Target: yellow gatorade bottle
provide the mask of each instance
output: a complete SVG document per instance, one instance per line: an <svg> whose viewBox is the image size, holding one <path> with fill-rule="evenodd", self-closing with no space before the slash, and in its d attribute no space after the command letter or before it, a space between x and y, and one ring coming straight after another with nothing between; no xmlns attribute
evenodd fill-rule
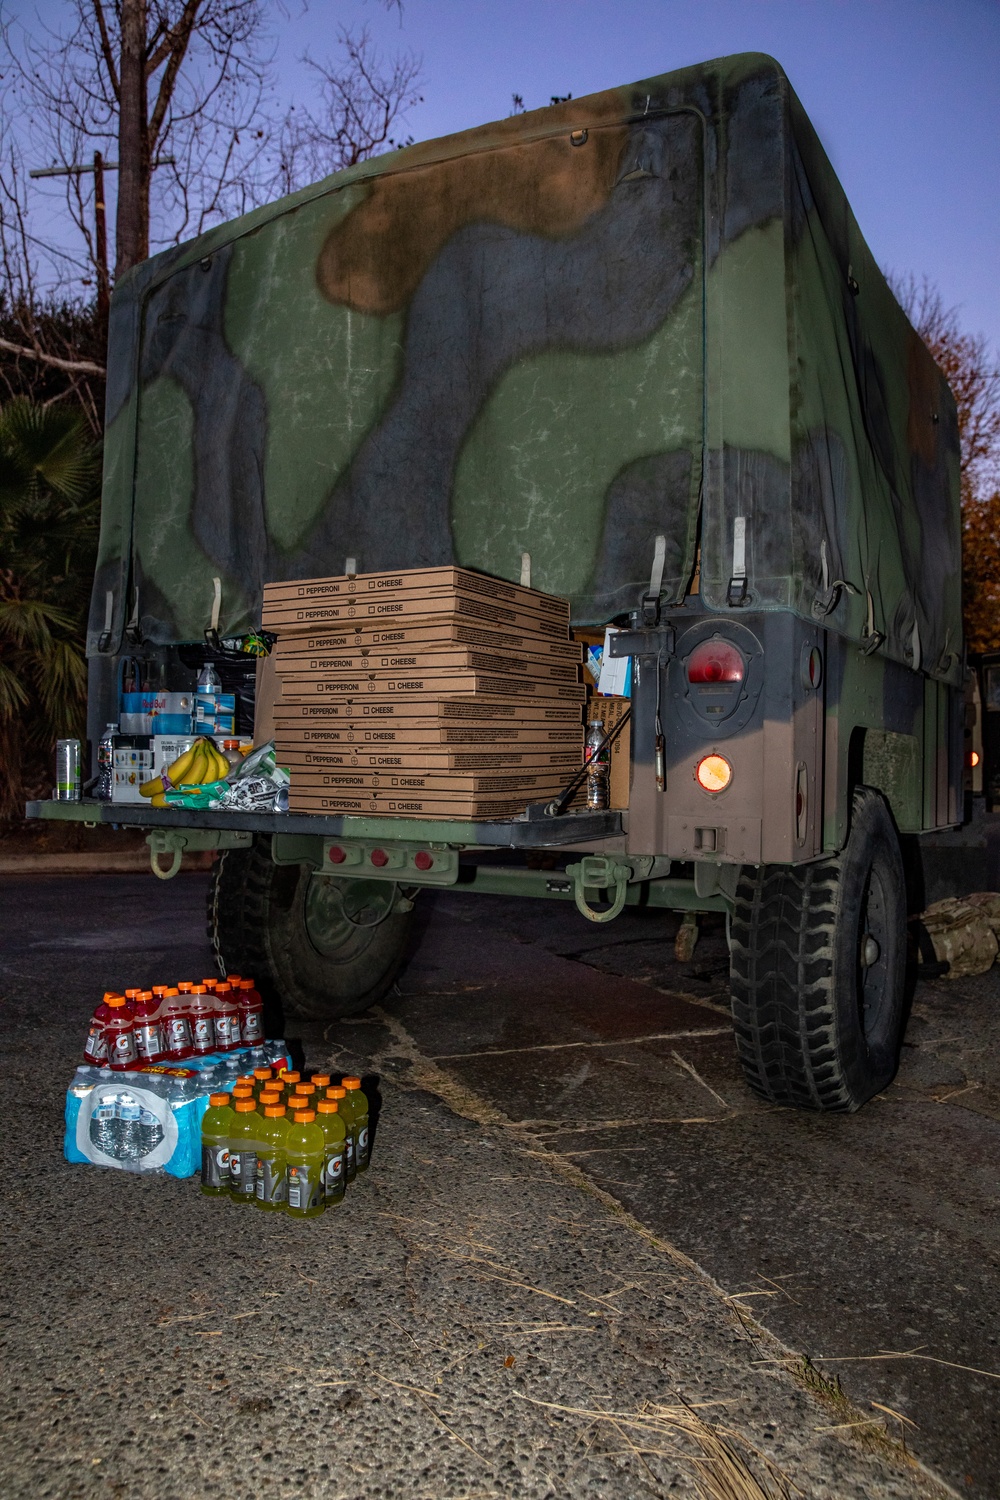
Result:
<svg viewBox="0 0 1000 1500"><path fill-rule="evenodd" d="M345 1187L346 1131L345 1124L340 1116L337 1100L321 1099L317 1106L317 1121L323 1130L325 1139L324 1202L327 1207L340 1203L344 1197Z"/></svg>
<svg viewBox="0 0 1000 1500"><path fill-rule="evenodd" d="M266 1211L277 1211L284 1208L287 1198L287 1177L286 1140L290 1126L284 1105L280 1103L265 1105L263 1124L259 1126L259 1142L256 1171L256 1206Z"/></svg>
<svg viewBox="0 0 1000 1500"><path fill-rule="evenodd" d="M234 1123L229 1143L230 1163L231 1195L233 1202L245 1206L253 1205L255 1199L257 1158L260 1133L256 1102L252 1097L237 1099L234 1105Z"/></svg>
<svg viewBox="0 0 1000 1500"><path fill-rule="evenodd" d="M235 1114L229 1106L230 1102L229 1095L225 1093L210 1094L208 1109L202 1119L202 1148L201 1193L216 1197L228 1195L230 1188L229 1143L235 1122Z"/></svg>
<svg viewBox="0 0 1000 1500"><path fill-rule="evenodd" d="M322 1177L324 1164L325 1140L323 1130L316 1123L316 1116L314 1110L300 1110L295 1113L285 1141L288 1186L285 1210L290 1216L301 1218L318 1216L324 1210Z"/></svg>

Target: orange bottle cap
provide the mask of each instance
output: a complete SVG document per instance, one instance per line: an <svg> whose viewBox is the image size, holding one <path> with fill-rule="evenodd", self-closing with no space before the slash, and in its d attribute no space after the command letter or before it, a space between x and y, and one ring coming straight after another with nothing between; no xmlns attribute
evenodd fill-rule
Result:
<svg viewBox="0 0 1000 1500"><path fill-rule="evenodd" d="M278 1103L266 1107L264 1113L267 1118L277 1118L284 1117L286 1113L285 1105Z"/></svg>
<svg viewBox="0 0 1000 1500"><path fill-rule="evenodd" d="M361 1079L357 1077L343 1077L342 1084L345 1090L358 1090L361 1086Z"/></svg>
<svg viewBox="0 0 1000 1500"><path fill-rule="evenodd" d="M293 1118L296 1123L312 1123L315 1119L315 1111L310 1108L305 1110L300 1110L295 1112Z"/></svg>
<svg viewBox="0 0 1000 1500"><path fill-rule="evenodd" d="M109 991L104 993L103 998L105 1003L109 1002L112 998L120 998L119 993ZM133 993L138 993L138 991L134 991Z"/></svg>
<svg viewBox="0 0 1000 1500"><path fill-rule="evenodd" d="M220 997L231 993L232 987L228 982L220 982L215 987L215 993L217 997Z"/></svg>
<svg viewBox="0 0 1000 1500"><path fill-rule="evenodd" d="M269 1068L261 1068L253 1070L253 1077L258 1080L271 1079L272 1075Z"/></svg>
<svg viewBox="0 0 1000 1500"><path fill-rule="evenodd" d="M299 1083L301 1076L300 1072L295 1071L287 1071L282 1074L284 1083L288 1084Z"/></svg>
<svg viewBox="0 0 1000 1500"><path fill-rule="evenodd" d="M252 1085L254 1080L252 1074L248 1075L240 1075L235 1082L240 1085Z"/></svg>
<svg viewBox="0 0 1000 1500"><path fill-rule="evenodd" d="M241 1099L236 1100L235 1109L236 1112L243 1113L256 1112L256 1102L251 1099Z"/></svg>
<svg viewBox="0 0 1000 1500"><path fill-rule="evenodd" d="M131 999L137 995L141 995L142 991L138 988L125 989L124 994L127 999ZM115 992L106 992L105 997L105 1001L111 997Z"/></svg>
<svg viewBox="0 0 1000 1500"><path fill-rule="evenodd" d="M204 985L192 985L190 993L197 995L206 993Z"/></svg>
<svg viewBox="0 0 1000 1500"><path fill-rule="evenodd" d="M225 1093L212 1093L209 1099L210 1105L214 1107L220 1107L229 1104L229 1095Z"/></svg>
<svg viewBox="0 0 1000 1500"><path fill-rule="evenodd" d="M336 1100L346 1097L346 1090L339 1086L332 1086L326 1090L326 1098Z"/></svg>
<svg viewBox="0 0 1000 1500"><path fill-rule="evenodd" d="M316 1087L321 1089L325 1089L331 1085L331 1075L321 1074L313 1074L311 1080L312 1084Z"/></svg>
<svg viewBox="0 0 1000 1500"><path fill-rule="evenodd" d="M116 1009L126 1006L128 1003L124 997L118 996L109 996L105 1002L109 1008Z"/></svg>
<svg viewBox="0 0 1000 1500"><path fill-rule="evenodd" d="M166 986L159 985L152 987L152 994L155 996L162 997L167 990Z"/></svg>
<svg viewBox="0 0 1000 1500"><path fill-rule="evenodd" d="M176 989L182 993L189 992L192 988L192 982L178 982Z"/></svg>
<svg viewBox="0 0 1000 1500"><path fill-rule="evenodd" d="M240 979L240 988L244 990L250 990L254 988L254 982L252 978L244 978L246 977Z"/></svg>
<svg viewBox="0 0 1000 1500"><path fill-rule="evenodd" d="M318 1102L317 1108L318 1112L326 1114L339 1113L339 1108L338 1103L334 1100L324 1099Z"/></svg>
<svg viewBox="0 0 1000 1500"><path fill-rule="evenodd" d="M246 1099L252 1097L252 1089L249 1085L243 1084L237 1084L232 1091L233 1097L239 1099Z"/></svg>
<svg viewBox="0 0 1000 1500"><path fill-rule="evenodd" d="M152 1000L153 998L153 992L149 990L140 992L140 997L143 1001Z"/></svg>
<svg viewBox="0 0 1000 1500"><path fill-rule="evenodd" d="M238 985L241 981L242 976L235 974L227 974L226 977L227 982L231 985Z"/></svg>
<svg viewBox="0 0 1000 1500"><path fill-rule="evenodd" d="M201 982L203 988L208 989L213 989L219 982L216 978L212 977L213 978L204 978Z"/></svg>
<svg viewBox="0 0 1000 1500"><path fill-rule="evenodd" d="M303 1081L296 1085L295 1092L302 1094L310 1094L316 1091L316 1085L308 1081Z"/></svg>
<svg viewBox="0 0 1000 1500"><path fill-rule="evenodd" d="M179 993L179 989L175 987L168 987L165 991L165 998L177 997Z"/></svg>

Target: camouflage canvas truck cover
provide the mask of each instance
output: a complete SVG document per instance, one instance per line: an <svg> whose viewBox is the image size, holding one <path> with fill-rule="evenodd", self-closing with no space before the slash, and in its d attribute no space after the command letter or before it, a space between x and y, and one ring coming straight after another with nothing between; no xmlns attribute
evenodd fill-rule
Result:
<svg viewBox="0 0 1000 1500"><path fill-rule="evenodd" d="M853 1109L893 1075L901 1034L905 902L898 836L959 821L962 654L957 422L949 388L879 273L821 145L777 62L749 53L667 74L397 152L360 165L140 265L115 288L111 320L103 524L89 633L92 721L99 729L113 700L115 660L137 640L150 652L259 627L264 582L342 574L347 556L364 572L457 564L515 581L529 552L534 586L569 598L575 626L625 626L614 649L634 656L629 810L571 871L576 892L730 913L735 1036L750 1084L769 1098L816 1108ZM334 989L322 963L358 926L336 926L348 886L322 877L323 855L295 860L280 836L222 856L216 905L246 945L253 925L240 903L251 859L260 885L261 954L297 1005L320 1011L367 1004L391 980L407 898L381 904L352 978Z"/></svg>

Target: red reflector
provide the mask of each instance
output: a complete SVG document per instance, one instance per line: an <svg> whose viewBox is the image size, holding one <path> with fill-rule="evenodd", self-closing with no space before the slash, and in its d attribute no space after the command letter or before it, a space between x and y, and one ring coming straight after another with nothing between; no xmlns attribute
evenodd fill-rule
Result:
<svg viewBox="0 0 1000 1500"><path fill-rule="evenodd" d="M380 867L384 867L388 862L388 855L383 849L373 849L370 855L370 861L373 866Z"/></svg>
<svg viewBox="0 0 1000 1500"><path fill-rule="evenodd" d="M338 846L333 846L329 848L327 857L330 862L336 864L342 863L346 858L346 853L344 849Z"/></svg>
<svg viewBox="0 0 1000 1500"><path fill-rule="evenodd" d="M687 675L689 682L703 684L741 682L745 674L745 661L740 651L729 642L715 639L700 644L693 651L687 662Z"/></svg>
<svg viewBox="0 0 1000 1500"><path fill-rule="evenodd" d="M431 869L433 865L433 858L429 852L425 851L418 851L414 857L414 864L417 869L424 871Z"/></svg>

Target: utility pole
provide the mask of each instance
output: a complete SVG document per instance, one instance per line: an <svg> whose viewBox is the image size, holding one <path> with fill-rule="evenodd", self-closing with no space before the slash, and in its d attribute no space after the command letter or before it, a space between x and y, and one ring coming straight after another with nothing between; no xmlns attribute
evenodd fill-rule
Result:
<svg viewBox="0 0 1000 1500"><path fill-rule="evenodd" d="M95 151L93 161L94 183L95 239L95 249L97 265L97 306L98 316L102 329L107 329L110 295L107 248L106 212L103 157L99 151Z"/></svg>
<svg viewBox="0 0 1000 1500"><path fill-rule="evenodd" d="M92 163L81 163L64 166L32 169L29 175L33 179L94 173L95 252L97 289L97 310L102 327L106 329L110 297L110 280L107 251L107 222L104 175L106 171L115 171L119 169L118 161L105 161L101 152L95 150ZM157 159L150 168L173 165L176 160L172 157Z"/></svg>

